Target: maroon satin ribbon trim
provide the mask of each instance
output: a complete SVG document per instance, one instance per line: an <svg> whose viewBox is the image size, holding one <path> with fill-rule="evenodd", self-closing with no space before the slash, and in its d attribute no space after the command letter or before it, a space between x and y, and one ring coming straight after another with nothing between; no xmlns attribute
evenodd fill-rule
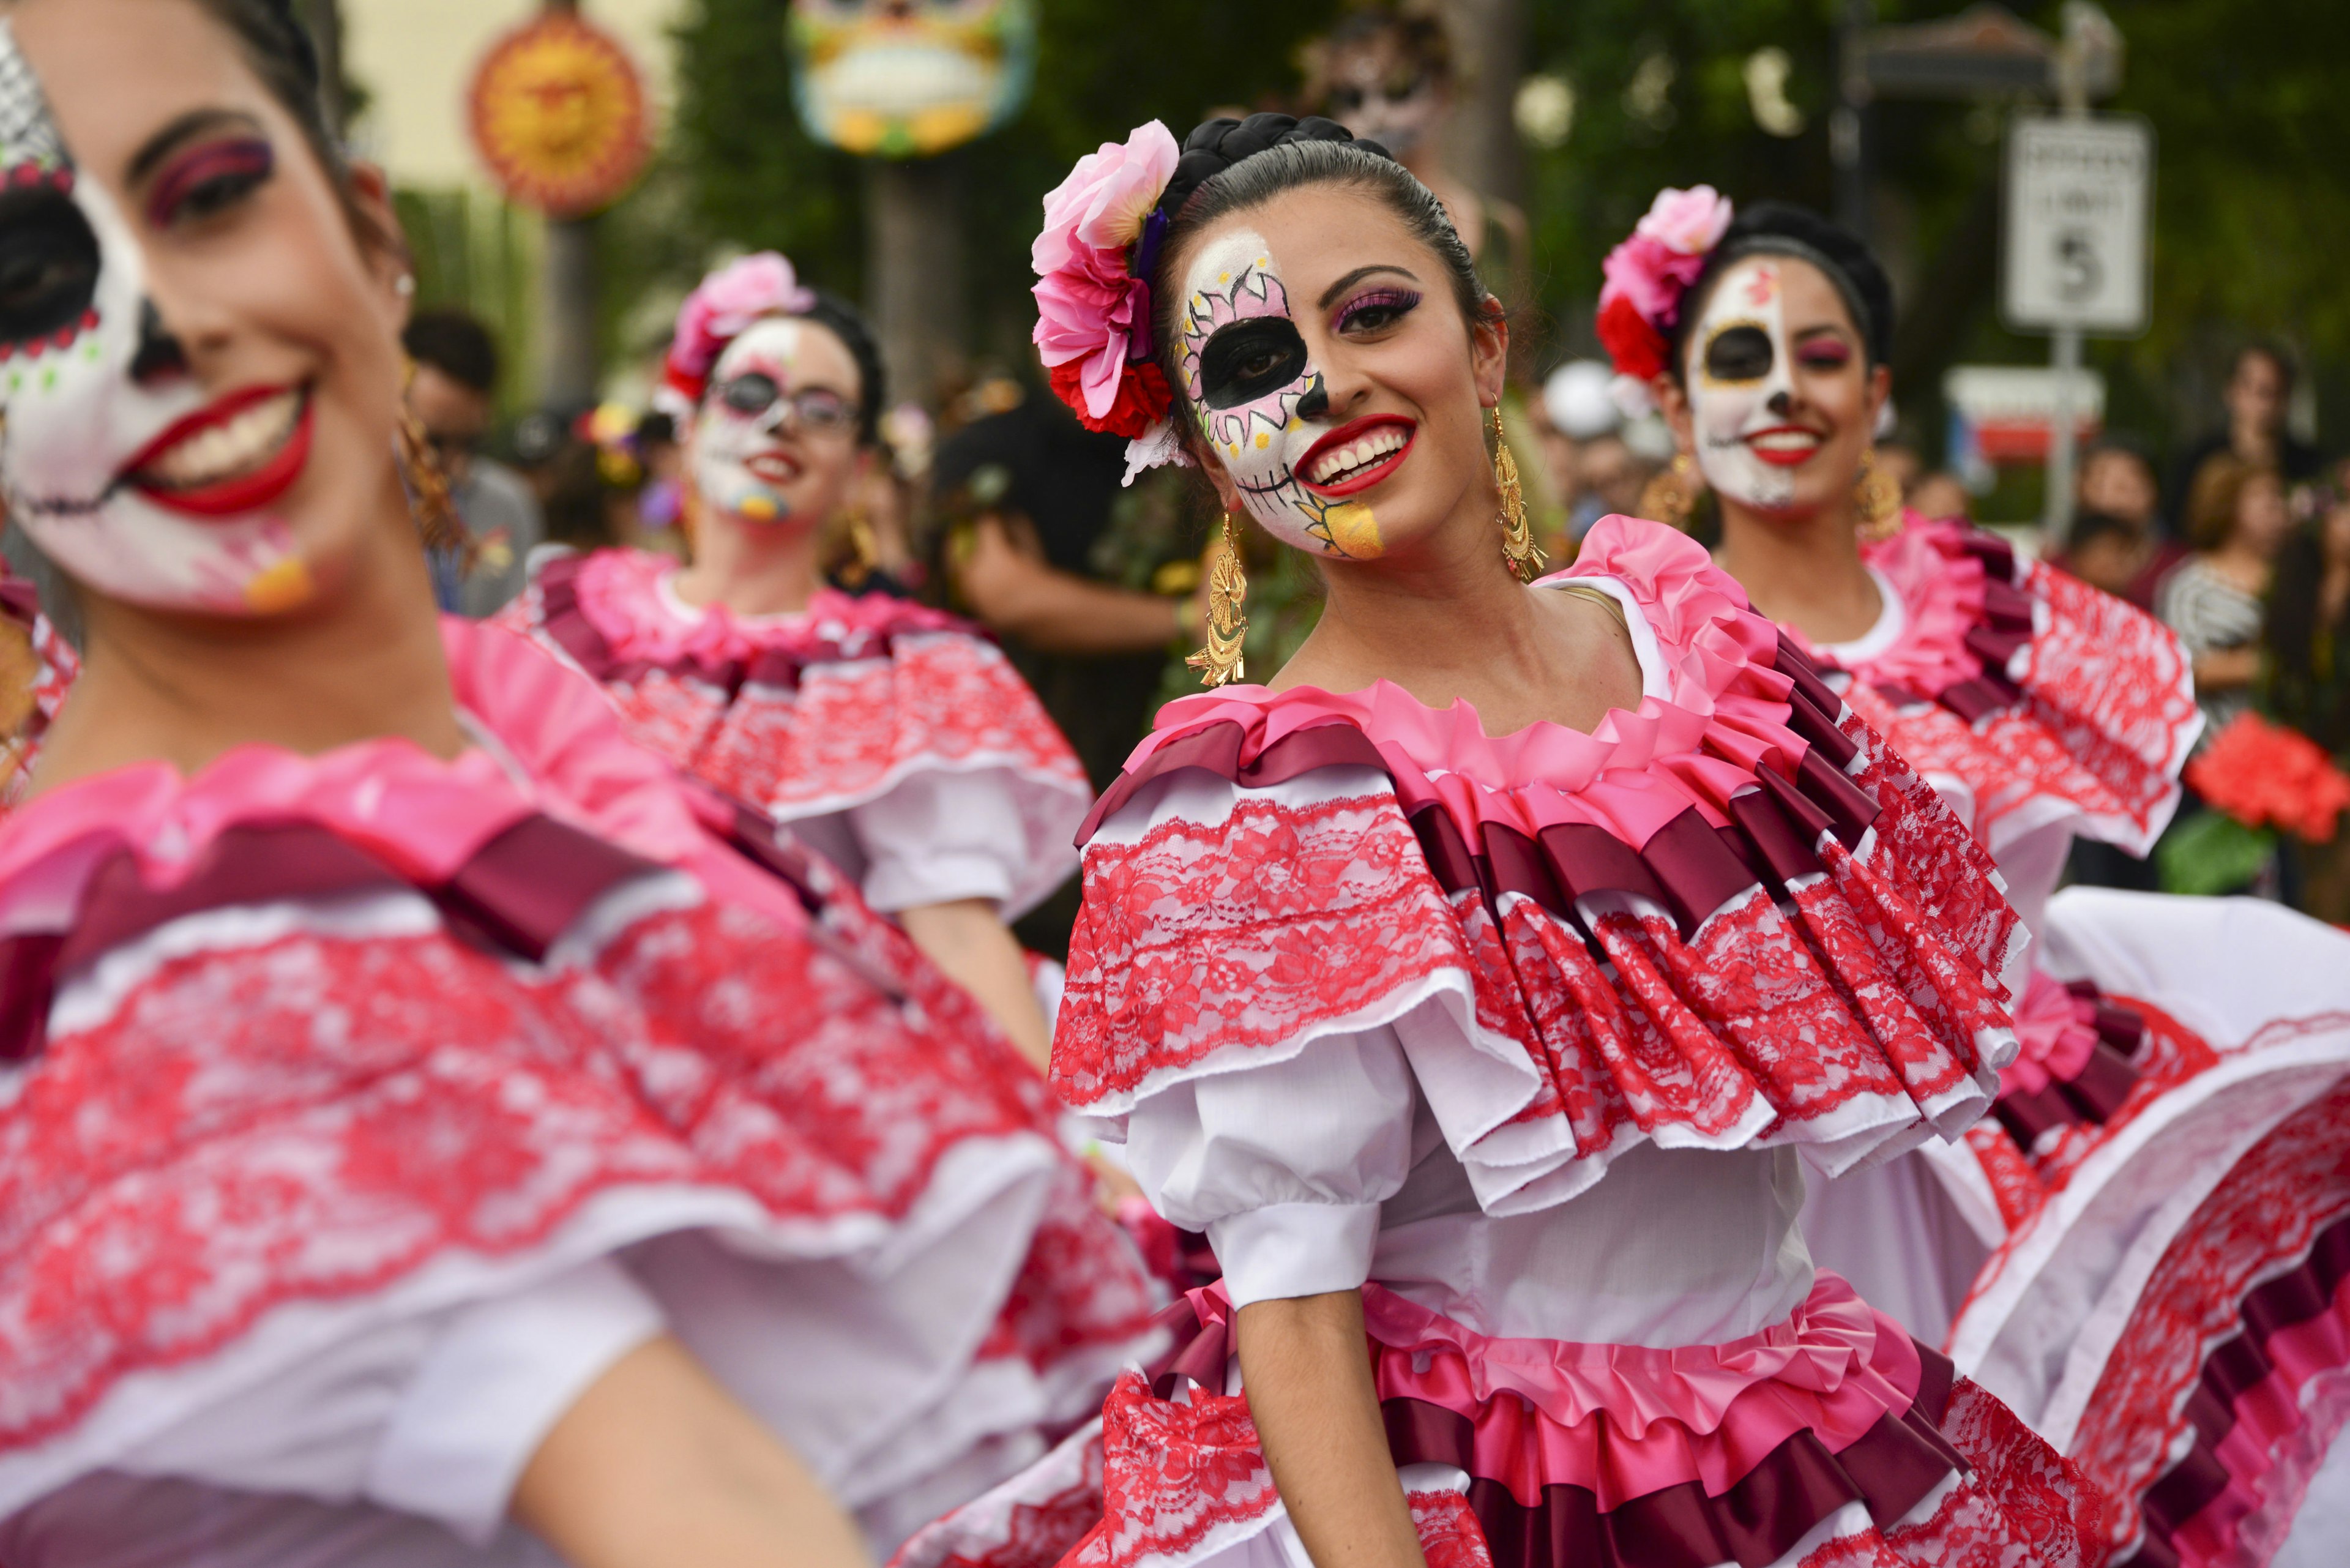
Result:
<svg viewBox="0 0 2350 1568"><path fill-rule="evenodd" d="M2143 1043L2147 1026L2141 1015L2106 999L2093 981L2066 981L2066 989L2077 999L2092 1002L2099 1039L2073 1079L2053 1081L2040 1091L2013 1090L2002 1093L1993 1106L1994 1116L2027 1156L2040 1137L2052 1128L2086 1122L2103 1124L2118 1112L2140 1077L2130 1060Z"/></svg>
<svg viewBox="0 0 2350 1568"><path fill-rule="evenodd" d="M12 576L0 581L0 614L16 622L29 632L37 618L40 609L37 590L30 581Z"/></svg>
<svg viewBox="0 0 2350 1568"><path fill-rule="evenodd" d="M2168 1568L2181 1560L2170 1538L2229 1487L2230 1473L2216 1453L2236 1424L2235 1399L2267 1378L2274 1369L2265 1346L2275 1335L2328 1313L2344 1278L2350 1277L2350 1217L2321 1231L2303 1265L2246 1293L2239 1313L2240 1329L2208 1353L2186 1409L2198 1435L2188 1455L2148 1488L2141 1501L2144 1542L2129 1558L2117 1560L2115 1568Z"/></svg>
<svg viewBox="0 0 2350 1568"><path fill-rule="evenodd" d="M1710 1496L1696 1480L1665 1488L1602 1511L1591 1489L1565 1483L1546 1487L1538 1504L1522 1504L1501 1479L1478 1473L1471 1420L1456 1411L1407 1397L1382 1401L1381 1415L1394 1462L1449 1464L1471 1475L1468 1499L1486 1534L1496 1568L1707 1568L1729 1561L1757 1568L1779 1559L1822 1521L1850 1502L1860 1501L1881 1527L1903 1518L1947 1476L1969 1467L1939 1430L1955 1377L1949 1360L1920 1344L1921 1384L1907 1413L1885 1416L1843 1451L1833 1453L1809 1430L1792 1435L1721 1494ZM1222 1393L1233 1345L1227 1330L1203 1326L1188 1301L1177 1301L1152 1320L1173 1334L1175 1343L1146 1373L1155 1397L1171 1399L1182 1379Z"/></svg>
<svg viewBox="0 0 2350 1568"><path fill-rule="evenodd" d="M1638 850L1596 824L1561 824L1544 827L1532 838L1504 824L1482 824L1474 845L1441 803L1430 798L1406 811L1432 876L1448 896L1475 889L1490 901L1509 891L1524 895L1590 939L1574 908L1575 899L1600 893L1630 893L1668 909L1686 940L1707 917L1760 886L1817 873L1823 868L1815 848L1824 832L1854 847L1879 815L1877 803L1843 771L1859 747L1832 722L1843 707L1802 654L1782 639L1782 669L1794 681L1790 706L1804 719L1807 745L1792 782L1767 766L1758 772L1759 787L1732 797L1728 827L1715 828L1693 805L1671 819ZM1081 846L1146 784L1170 772L1193 767L1246 788L1263 788L1322 767L1355 764L1377 769L1404 789L1374 742L1353 724L1336 720L1292 732L1245 763L1241 757L1247 732L1237 721L1222 721L1171 739L1112 784L1097 802L1076 838Z"/></svg>
<svg viewBox="0 0 2350 1568"><path fill-rule="evenodd" d="M148 887L130 850L117 850L99 865L80 888L69 924L61 931L22 933L0 942L0 1060L26 1060L41 1050L57 978L172 920L215 908L414 888L434 902L453 933L471 943L539 962L555 940L591 904L619 884L658 867L577 828L535 814L494 836L444 885L415 885L371 854L315 822L243 823L224 830L196 858L186 876L168 888Z"/></svg>
<svg viewBox="0 0 2350 1568"><path fill-rule="evenodd" d="M717 689L730 703L746 684L795 690L807 665L882 655L889 652L897 628L881 628L855 648L835 641L810 641L804 655L770 649L754 652L746 659L707 659L695 655L667 661L620 658L579 603L577 578L588 557L576 555L549 561L536 576L544 628L582 670L602 683L631 683L654 671ZM985 628L951 617L947 628L983 640L995 640Z"/></svg>

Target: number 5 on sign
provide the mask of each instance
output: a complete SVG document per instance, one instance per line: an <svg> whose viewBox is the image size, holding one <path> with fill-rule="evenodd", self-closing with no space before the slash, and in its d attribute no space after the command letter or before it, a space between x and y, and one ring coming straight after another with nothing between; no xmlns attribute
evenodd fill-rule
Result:
<svg viewBox="0 0 2350 1568"><path fill-rule="evenodd" d="M2023 118L2012 122L2008 143L2002 313L2010 327L2023 329L2071 329L2128 337L2145 329L2147 314L2147 260L2154 145L2150 127L2135 118Z"/></svg>

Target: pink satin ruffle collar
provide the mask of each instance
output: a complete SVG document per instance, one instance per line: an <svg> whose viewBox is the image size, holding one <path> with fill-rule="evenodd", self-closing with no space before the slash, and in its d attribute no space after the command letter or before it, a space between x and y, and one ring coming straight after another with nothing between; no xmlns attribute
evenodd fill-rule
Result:
<svg viewBox="0 0 2350 1568"><path fill-rule="evenodd" d="M1541 580L1552 586L1606 577L1625 585L1652 632L1670 685L1668 697L1644 696L1637 711L1613 709L1589 734L1544 721L1501 738L1489 735L1471 703L1432 710L1386 680L1357 692L1238 686L1180 699L1161 709L1155 730L1128 762L1131 772L1170 740L1219 722L1239 723L1246 759L1314 725L1342 722L1359 729L1388 758L1403 791L1439 797L1464 828L1495 821L1529 834L1560 823L1596 823L1635 847L1693 804L1714 826L1727 826L1726 805L1765 765L1792 777L1807 745L1789 726L1791 679L1774 669L1779 629L1749 608L1743 592L1693 541L1659 524L1612 515L1592 527L1574 566Z"/></svg>
<svg viewBox="0 0 2350 1568"><path fill-rule="evenodd" d="M582 560L575 580L578 608L607 642L615 659L668 666L689 661L714 665L746 661L764 653L782 653L807 662L885 655L891 636L913 632L968 629L944 612L879 594L856 597L828 587L818 589L804 613L774 617L741 617L721 604L690 609L678 601L670 585L679 566L667 556L643 551L607 548Z"/></svg>

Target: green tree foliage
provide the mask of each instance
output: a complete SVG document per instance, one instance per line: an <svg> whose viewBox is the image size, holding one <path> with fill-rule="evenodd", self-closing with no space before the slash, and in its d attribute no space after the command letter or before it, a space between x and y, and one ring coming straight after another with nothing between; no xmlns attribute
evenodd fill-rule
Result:
<svg viewBox="0 0 2350 1568"><path fill-rule="evenodd" d="M973 312L986 346L1007 356L1026 335L1027 249L1041 217L1041 198L1083 153L1155 117L1180 136L1211 107L1274 107L1295 82L1295 51L1336 11L1336 0L1203 0L1141 6L1126 0L1041 0L1037 87L1023 114L1005 129L952 153L964 181ZM681 98L676 129L675 173L688 190L681 208L659 225L668 243L649 246L622 235L632 263L648 248L673 267L680 241L784 248L814 280L853 295L862 291L864 242L860 161L810 140L794 113L785 34L787 0L703 0L680 31Z"/></svg>
<svg viewBox="0 0 2350 1568"><path fill-rule="evenodd" d="M2158 133L2154 330L2135 343L2095 345L2091 357L2114 379L2116 418L2158 437L2206 416L2179 392L2184 363L2207 361L2243 333L2280 336L2300 346L2332 388L2350 361L2350 96L2341 91L2341 0L2106 0L2129 45L2125 92L2111 109L2146 115ZM1577 112L1565 145L1529 156L1526 204L1537 244L1539 300L1554 318L1542 360L1592 345L1587 323L1601 258L1662 185L1710 182L1742 201L1773 195L1827 208L1835 191L1827 142L1842 0L1529 0L1528 69L1558 74L1575 88ZM987 344L1004 358L1025 334L1026 251L1043 195L1083 152L1155 116L1180 133L1211 107L1279 107L1296 86L1296 48L1339 11L1343 0L1044 0L1035 95L1013 126L957 152L969 198L972 306ZM671 161L616 220L616 281L688 271L717 243L784 247L817 280L858 293L863 275L862 179L857 161L811 143L793 115L784 36L786 0L703 0L681 29L681 95ZM1997 322L2000 139L2007 106L1887 102L1871 113L1878 239L1902 287L1906 319L1896 356L1899 397L1929 444L1938 432L1934 384L1952 359L2039 360L2045 342L2005 334ZM1795 138L1770 137L1756 126L1742 70L1748 56L1771 45L1792 57L1787 95L1807 121ZM1954 0L1877 0L1880 21L1919 21L1954 14ZM2016 9L2052 32L2061 24L2054 0Z"/></svg>

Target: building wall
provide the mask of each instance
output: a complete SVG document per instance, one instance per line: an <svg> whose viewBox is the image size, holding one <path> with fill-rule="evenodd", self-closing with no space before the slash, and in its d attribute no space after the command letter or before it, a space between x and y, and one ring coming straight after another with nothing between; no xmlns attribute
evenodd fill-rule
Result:
<svg viewBox="0 0 2350 1568"><path fill-rule="evenodd" d="M347 74L371 95L367 113L353 131L361 153L383 164L397 185L432 189L482 184L484 178L465 126L465 95L476 63L494 39L538 10L538 0L342 0ZM671 95L672 54L667 33L682 16L691 0L583 0L585 14L628 42L664 109Z"/></svg>

